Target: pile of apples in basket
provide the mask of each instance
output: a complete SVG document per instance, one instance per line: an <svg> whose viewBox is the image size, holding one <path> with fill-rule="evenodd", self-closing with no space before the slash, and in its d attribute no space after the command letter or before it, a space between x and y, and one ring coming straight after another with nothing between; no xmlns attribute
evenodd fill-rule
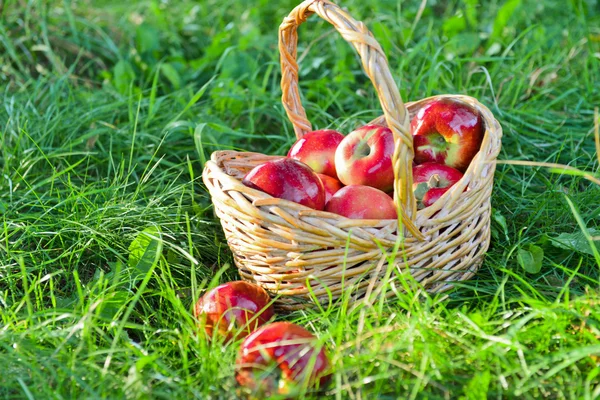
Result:
<svg viewBox="0 0 600 400"><path fill-rule="evenodd" d="M397 219L397 213L393 198L394 175L392 161L394 142L392 131L385 126L370 124L357 129L345 136L336 130L320 130L307 133L292 146L286 157L258 165L246 174L242 182L247 186L267 193L275 197L295 202L317 210L323 210L354 219ZM314 335L304 328L288 322L271 322L274 315L273 302L265 290L249 282L237 281L224 284L206 293L196 304L195 314L210 338L221 336L226 341L245 338L241 346L236 365L236 379L241 386L262 397L278 394L290 395L297 386L322 388L331 378L331 366L327 354ZM430 101L421 108L412 120L410 126L414 141L413 190L420 209L430 206L460 179L481 146L485 130L481 115L471 106L455 100L444 98Z"/></svg>
<svg viewBox="0 0 600 400"><path fill-rule="evenodd" d="M354 219L397 219L397 211L393 199L394 172L392 162L394 150L394 139L392 131L384 126L371 124L360 127L346 136L336 130L320 130L307 133L292 146L287 157L259 165L250 171L241 182L246 186L263 191L271 196L295 202L317 210L322 210ZM450 99L438 99L430 102L420 109L410 123L414 142L413 187L418 209L430 206L461 178L480 147L484 134L483 121L478 111L463 103Z"/></svg>

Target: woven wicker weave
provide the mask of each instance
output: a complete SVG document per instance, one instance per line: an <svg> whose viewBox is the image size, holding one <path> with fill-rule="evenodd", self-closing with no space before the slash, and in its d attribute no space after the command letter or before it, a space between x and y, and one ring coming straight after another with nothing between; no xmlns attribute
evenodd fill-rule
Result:
<svg viewBox="0 0 600 400"><path fill-rule="evenodd" d="M412 170L413 148L409 125L410 118L431 98L404 104L389 70L386 58L381 48L362 22L358 22L331 2L324 0L308 0L296 7L280 26L279 47L281 54L283 105L299 139L312 128L302 107L298 88L297 43L297 27L314 13L333 25L346 41L350 42L360 55L364 69L377 91L384 115L372 122L387 125L395 135L396 149L393 159L395 174L395 199L399 212L399 220L354 220L323 211L316 211L296 203L279 199L241 184L242 177L255 166L281 157L246 152L216 151L206 164L203 177L242 278L260 284L277 298L276 305L281 309L297 309L319 302L328 302L350 289L355 297L380 286L388 265L387 257L395 245L401 244L394 263L400 273L408 273L430 292L440 292L451 287L451 281L470 279L480 266L490 240L490 200L496 159L501 147L501 127L487 108L471 97L456 95L435 96L452 98L470 105L481 112L486 130L481 149L472 161L463 178L430 207L417 211L412 188Z"/></svg>

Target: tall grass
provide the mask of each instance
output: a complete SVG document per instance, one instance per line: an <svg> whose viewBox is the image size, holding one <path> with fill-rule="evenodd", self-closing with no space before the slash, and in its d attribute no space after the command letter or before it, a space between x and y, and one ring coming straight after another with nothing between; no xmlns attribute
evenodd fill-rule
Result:
<svg viewBox="0 0 600 400"><path fill-rule="evenodd" d="M237 398L233 367L238 345L210 344L196 326L190 307L205 289L238 277L220 226L201 178L203 163L215 149L233 148L283 155L295 139L280 102L277 27L296 2L215 0L167 2L27 2L15 0L0 6L0 74L1 90L0 139L0 395L7 398ZM412 100L439 93L466 93L489 105L504 128L502 159L512 162L498 165L493 196L492 245L478 275L444 296L432 297L420 290L352 304L349 295L330 307L278 316L305 326L319 336L331 355L336 372L326 394L334 398L600 398L600 316L598 238L600 234L600 188L581 174L522 164L528 162L566 164L599 180L597 150L594 138L594 108L600 104L600 13L598 1L518 0L480 2L476 0L437 2L349 0L342 4L358 19L364 21L384 47L404 99ZM324 23L312 18L300 31L300 83L307 112L315 128L334 127L346 132L380 114L376 96L352 49ZM541 264L532 268L519 257L533 247L544 251Z"/></svg>

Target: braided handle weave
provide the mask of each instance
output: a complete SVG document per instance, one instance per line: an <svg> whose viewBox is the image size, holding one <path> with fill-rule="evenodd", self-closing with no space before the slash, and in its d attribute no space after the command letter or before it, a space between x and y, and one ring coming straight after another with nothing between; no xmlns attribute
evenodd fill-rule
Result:
<svg viewBox="0 0 600 400"><path fill-rule="evenodd" d="M374 86L379 98L387 125L395 135L395 152L392 159L395 177L394 188L394 200L398 209L399 223L416 238L423 239L422 235L413 222L416 216L416 204L413 192L412 161L414 157L412 136L409 127L409 115L390 72L386 58L380 45L362 22L358 22L336 5L327 0L306 0L295 8L291 12L283 21L279 30L279 47L282 72L282 103L293 126L298 139L312 129L301 102L298 83L297 44L298 38L297 29L311 14L316 14L335 27L344 39L353 45L361 58L363 67Z"/></svg>

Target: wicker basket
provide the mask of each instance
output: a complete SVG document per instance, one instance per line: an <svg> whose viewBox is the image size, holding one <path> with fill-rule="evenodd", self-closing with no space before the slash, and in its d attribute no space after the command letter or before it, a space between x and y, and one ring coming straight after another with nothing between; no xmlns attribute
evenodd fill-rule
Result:
<svg viewBox="0 0 600 400"><path fill-rule="evenodd" d="M381 287L388 267L388 259L394 247L399 248L393 267L402 274L392 274L395 280L407 272L429 292L440 292L451 287L451 281L468 280L479 268L490 241L490 202L496 158L501 146L501 127L487 108L471 97L456 95L435 96L452 98L466 103L479 110L485 122L485 136L479 152L472 161L463 178L430 207L417 211L412 188L413 143L409 127L410 118L428 99L404 104L389 70L386 58L380 46L362 22L358 22L331 2L324 0L308 0L296 7L280 26L279 49L281 54L283 105L299 139L312 128L302 107L298 88L297 41L297 27L314 13L333 25L346 41L350 42L360 55L364 69L377 91L384 115L372 122L386 125L394 132L396 149L393 159L396 178L394 200L398 207L399 220L354 220L323 211L316 211L296 203L276 198L243 185L240 180L252 167L281 157L246 152L216 151L206 164L203 176L242 278L260 285L276 297L276 305L281 309L297 309L338 298L344 291L351 290L358 297Z"/></svg>

